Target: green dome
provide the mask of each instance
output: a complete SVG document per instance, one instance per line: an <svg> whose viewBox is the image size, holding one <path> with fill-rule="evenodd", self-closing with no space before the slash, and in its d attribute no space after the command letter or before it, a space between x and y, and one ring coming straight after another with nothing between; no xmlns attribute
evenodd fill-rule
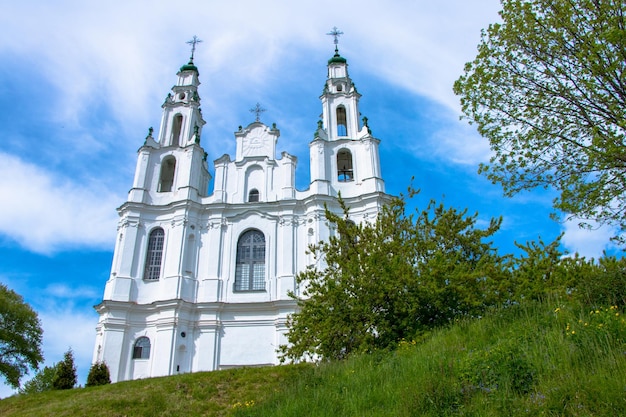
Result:
<svg viewBox="0 0 626 417"><path fill-rule="evenodd" d="M335 63L347 63L347 60L339 55L337 52L332 58L328 60L328 64Z"/></svg>
<svg viewBox="0 0 626 417"><path fill-rule="evenodd" d="M196 66L194 65L192 60L190 60L187 64L182 66L180 69L180 71L193 71L198 72L198 70Z"/></svg>

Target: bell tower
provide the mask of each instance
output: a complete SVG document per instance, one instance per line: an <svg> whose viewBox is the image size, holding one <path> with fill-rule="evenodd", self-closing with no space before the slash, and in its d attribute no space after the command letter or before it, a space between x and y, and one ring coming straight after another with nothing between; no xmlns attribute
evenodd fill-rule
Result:
<svg viewBox="0 0 626 417"><path fill-rule="evenodd" d="M328 60L328 71L327 78L323 93L320 98L322 102L322 120L328 136L328 140L336 140L349 137L356 137L359 130L359 114L358 103L361 96L357 91L353 83L348 74L348 67L347 60L338 53L338 37L344 33L335 28L327 34L334 36L335 50L335 55Z"/></svg>
<svg viewBox="0 0 626 417"><path fill-rule="evenodd" d="M198 93L199 79L199 72L193 61L196 43L202 42L195 35L192 41L186 42L193 46L189 62L181 67L177 74L177 83L172 87L163 104L159 134L153 138L153 131L151 127L143 146L139 149L139 153L133 186L129 194L129 201L139 203L165 204L185 199L196 200L206 196L210 179L205 153L200 144L202 128L205 124L200 107L200 97Z"/></svg>
<svg viewBox="0 0 626 417"><path fill-rule="evenodd" d="M201 40L194 36L193 40L188 42L192 45L192 52L189 62L181 67L177 74L178 78L177 84L173 87L162 106L163 112L160 132L158 136L158 142L162 147L175 146L183 147L195 142L199 142L201 128L205 124L200 109L200 98L198 94L199 78L199 72L193 62L195 47Z"/></svg>
<svg viewBox="0 0 626 417"><path fill-rule="evenodd" d="M335 53L328 61L327 70L327 79L320 99L322 104L322 116L313 140L310 144L311 176L311 188L314 193L336 196L340 192L344 198L375 192L384 192L384 183L381 176L378 146L380 141L372 136L366 116L360 120L359 101L361 96L349 76L347 60L338 53L338 37L344 33L335 27L327 34L334 37Z"/></svg>

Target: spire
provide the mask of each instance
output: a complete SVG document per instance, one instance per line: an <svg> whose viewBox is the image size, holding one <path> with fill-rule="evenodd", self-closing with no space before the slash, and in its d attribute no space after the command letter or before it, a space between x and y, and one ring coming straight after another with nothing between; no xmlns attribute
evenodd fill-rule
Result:
<svg viewBox="0 0 626 417"><path fill-rule="evenodd" d="M340 31L336 26L334 27L333 27L331 31L326 34L333 37L334 39L335 49L335 53L333 57L328 61L329 64L334 62L341 63L347 63L346 59L340 56L338 51L338 47L339 37L340 36L344 34L344 32Z"/></svg>
<svg viewBox="0 0 626 417"><path fill-rule="evenodd" d="M201 38L200 40L195 34L192 39L192 40L186 42L186 44L192 45L191 50L191 55L188 63L180 68L180 71L185 71L190 70L198 72L198 71L197 67L193 64L194 55L196 47L197 44L202 42Z"/></svg>
<svg viewBox="0 0 626 417"><path fill-rule="evenodd" d="M162 106L163 110L163 116L157 142L163 147L174 146L185 147L191 144L199 144L202 127L205 123L200 108L200 97L198 93L198 86L200 85L198 68L193 63L196 46L202 41L193 35L193 39L185 43L191 46L191 53L188 64L184 65L177 73L178 81L168 94Z"/></svg>

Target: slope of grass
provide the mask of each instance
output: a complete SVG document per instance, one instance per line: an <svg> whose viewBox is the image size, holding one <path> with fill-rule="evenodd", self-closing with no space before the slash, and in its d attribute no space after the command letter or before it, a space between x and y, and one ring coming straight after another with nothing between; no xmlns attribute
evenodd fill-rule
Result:
<svg viewBox="0 0 626 417"><path fill-rule="evenodd" d="M110 385L16 396L0 400L0 416L6 417L77 416L137 417L146 416L231 416L240 402L252 404L262 401L270 394L281 388L281 382L292 379L310 365L265 368L247 368L179 375L175 376L122 382Z"/></svg>
<svg viewBox="0 0 626 417"><path fill-rule="evenodd" d="M433 332L420 342L406 341L394 352L382 352L353 358L347 361L316 366L306 365L241 369L126 382L107 386L13 397L0 401L1 416L228 416L416 416L626 416L626 323L618 310L610 307L589 311L568 304L544 303L499 310L480 320L459 322L450 328Z"/></svg>
<svg viewBox="0 0 626 417"><path fill-rule="evenodd" d="M542 415L565 416L626 416L626 322L616 308L604 308L590 312L560 303L543 303L500 310L482 319L458 323L449 329L434 332L422 343L404 342L397 352L365 355L345 362L327 364L308 370L308 374L261 404L239 409L236 416L391 416L529 416Z"/></svg>

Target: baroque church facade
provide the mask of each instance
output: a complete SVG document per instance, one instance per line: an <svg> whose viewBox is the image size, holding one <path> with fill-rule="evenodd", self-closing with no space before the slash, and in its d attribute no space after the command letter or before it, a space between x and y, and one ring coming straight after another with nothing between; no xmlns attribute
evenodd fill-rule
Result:
<svg viewBox="0 0 626 417"><path fill-rule="evenodd" d="M360 96L348 74L348 64L335 47L335 54L328 60L326 81L321 97L322 117L310 143L310 186L304 191L295 188L296 157L283 151L277 158L276 149L280 131L257 120L235 132L236 152L234 156L224 155L214 160L212 175L200 139L205 122L200 109L199 72L192 59L177 72L177 81L162 106L162 117L158 135L151 131L139 150L134 180L126 201L118 210L120 216L110 276L106 284L102 302L95 307L99 315L93 361L103 361L109 366L112 382L188 372L208 371L232 367L274 365L280 363L276 348L286 343L287 317L296 311L297 304L288 293L301 294L294 277L315 261L307 252L308 245L327 239L334 233L325 220L325 207L340 213L337 200L339 193L350 208L350 217L354 222L373 221L388 198L380 169L379 140L373 137L365 119L360 120L359 105Z"/></svg>

